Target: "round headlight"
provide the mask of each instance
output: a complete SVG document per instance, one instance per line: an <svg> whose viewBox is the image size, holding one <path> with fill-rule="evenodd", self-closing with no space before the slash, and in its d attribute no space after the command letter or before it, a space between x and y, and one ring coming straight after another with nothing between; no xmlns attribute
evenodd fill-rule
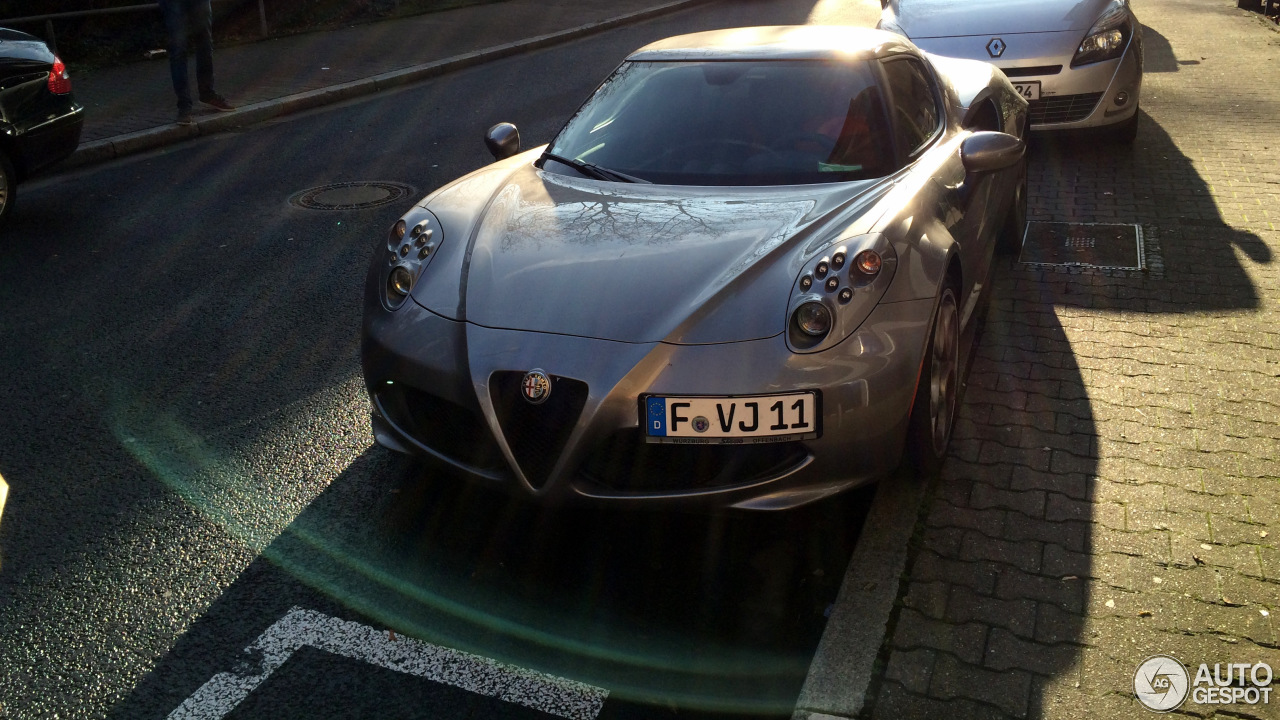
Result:
<svg viewBox="0 0 1280 720"><path fill-rule="evenodd" d="M394 224L390 234L393 241L398 244L404 237L407 231L407 226L403 219L401 219Z"/></svg>
<svg viewBox="0 0 1280 720"><path fill-rule="evenodd" d="M809 301L799 306L794 313L794 319L797 327L804 333L812 337L818 337L825 336L830 330L832 326L832 318L830 310L821 302Z"/></svg>
<svg viewBox="0 0 1280 720"><path fill-rule="evenodd" d="M868 275L875 275L880 271L882 264L882 260L879 254L872 250L864 250L857 255L855 259L855 265L861 273Z"/></svg>
<svg viewBox="0 0 1280 720"><path fill-rule="evenodd" d="M388 289L393 296L400 297L407 296L412 288L413 277L409 270L403 266L397 266L391 271L388 283Z"/></svg>

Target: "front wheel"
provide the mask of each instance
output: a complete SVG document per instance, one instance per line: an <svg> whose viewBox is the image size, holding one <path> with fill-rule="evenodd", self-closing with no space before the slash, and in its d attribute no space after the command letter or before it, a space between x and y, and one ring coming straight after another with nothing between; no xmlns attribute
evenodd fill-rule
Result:
<svg viewBox="0 0 1280 720"><path fill-rule="evenodd" d="M1118 125L1111 131L1112 137L1117 143L1125 145L1131 145L1135 142L1138 129L1139 117L1139 111L1135 107L1135 112L1129 119Z"/></svg>
<svg viewBox="0 0 1280 720"><path fill-rule="evenodd" d="M4 152L0 150L0 228L4 225L7 218L10 214L16 198L16 174L12 164Z"/></svg>
<svg viewBox="0 0 1280 720"><path fill-rule="evenodd" d="M960 355L960 322L958 308L958 284L949 277L942 290L921 369L911 416L907 446L908 460L921 474L933 476L941 469L954 426L959 394Z"/></svg>

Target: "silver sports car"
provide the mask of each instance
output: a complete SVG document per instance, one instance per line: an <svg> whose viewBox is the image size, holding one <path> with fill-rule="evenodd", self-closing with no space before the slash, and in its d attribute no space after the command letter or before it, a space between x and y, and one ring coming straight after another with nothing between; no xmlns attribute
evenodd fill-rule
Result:
<svg viewBox="0 0 1280 720"><path fill-rule="evenodd" d="M1127 0L882 0L883 12L878 28L901 34L926 51L947 56L986 60L1000 67L1030 104L1031 129L1040 130L1109 127L1117 139L1131 143L1136 137L1143 62L1141 27Z"/></svg>
<svg viewBox="0 0 1280 720"><path fill-rule="evenodd" d="M1027 104L992 64L927 56L898 34L846 27L759 27L701 33L662 40L633 53L584 103L549 145L521 152L518 131L508 123L493 127L485 139L498 161L432 192L395 224L368 273L361 355L377 442L394 450L425 455L543 501L585 500L655 506L667 503L715 508L782 509L807 503L886 474L906 455L927 471L940 463L950 436L964 360L998 240L1018 242L1025 219L1024 132Z"/></svg>

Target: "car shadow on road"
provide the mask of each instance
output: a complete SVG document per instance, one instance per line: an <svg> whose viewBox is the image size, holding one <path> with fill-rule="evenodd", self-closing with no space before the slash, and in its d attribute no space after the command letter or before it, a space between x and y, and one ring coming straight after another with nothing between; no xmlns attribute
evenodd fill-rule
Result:
<svg viewBox="0 0 1280 720"><path fill-rule="evenodd" d="M950 457L921 514L905 591L895 612L872 717L973 718L1058 716L1064 708L1109 718L1141 712L1133 699L1132 674L1143 657L1175 648L1177 634L1158 635L1126 604L1106 603L1123 588L1152 592L1151 578L1181 572L1213 577L1170 531L1171 520L1156 495L1186 474L1213 467L1214 456L1187 450L1193 425L1189 397L1206 379L1176 368L1180 362L1195 365L1182 333L1215 332L1221 318L1260 307L1260 295L1237 253L1259 264L1273 261L1264 240L1227 224L1206 182L1168 133L1144 112L1135 146L1127 149L1090 136L1035 138L1030 149L1030 220L1046 222L1140 224L1146 241L1146 272L1127 272L1038 267L1007 260L997 267L986 323L975 352Z"/></svg>
<svg viewBox="0 0 1280 720"><path fill-rule="evenodd" d="M1160 33L1154 29L1144 25L1142 29L1143 49L1143 73L1178 72L1181 65L1199 65L1201 60L1191 59L1179 60L1174 53L1171 43Z"/></svg>
<svg viewBox="0 0 1280 720"><path fill-rule="evenodd" d="M241 651L294 605L354 620L438 644L607 688L611 696L601 717L647 716L644 710L729 711L788 717L849 559L869 495L855 492L842 501L785 514L713 516L531 507L491 488L469 483L432 464L419 464L374 447L361 456L295 519L185 633L157 665L111 713L112 718L161 717L174 709L217 672L231 672L248 659ZM271 716L308 717L324 708L321 699L272 698L269 691L253 701ZM405 697L381 697L390 718L412 709L414 694L407 688ZM442 715L463 716L465 708L452 707Z"/></svg>

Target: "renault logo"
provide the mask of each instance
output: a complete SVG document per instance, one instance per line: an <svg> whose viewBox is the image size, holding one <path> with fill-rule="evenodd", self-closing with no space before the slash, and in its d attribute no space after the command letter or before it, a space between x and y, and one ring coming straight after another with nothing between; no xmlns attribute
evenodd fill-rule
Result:
<svg viewBox="0 0 1280 720"><path fill-rule="evenodd" d="M990 40L986 46L986 48L991 58L997 58L1001 57L1007 46L1001 38L995 37Z"/></svg>
<svg viewBox="0 0 1280 720"><path fill-rule="evenodd" d="M541 404L547 400L551 392L552 387L550 378L545 372L539 369L535 369L526 373L523 378L521 388L525 400L532 404Z"/></svg>

